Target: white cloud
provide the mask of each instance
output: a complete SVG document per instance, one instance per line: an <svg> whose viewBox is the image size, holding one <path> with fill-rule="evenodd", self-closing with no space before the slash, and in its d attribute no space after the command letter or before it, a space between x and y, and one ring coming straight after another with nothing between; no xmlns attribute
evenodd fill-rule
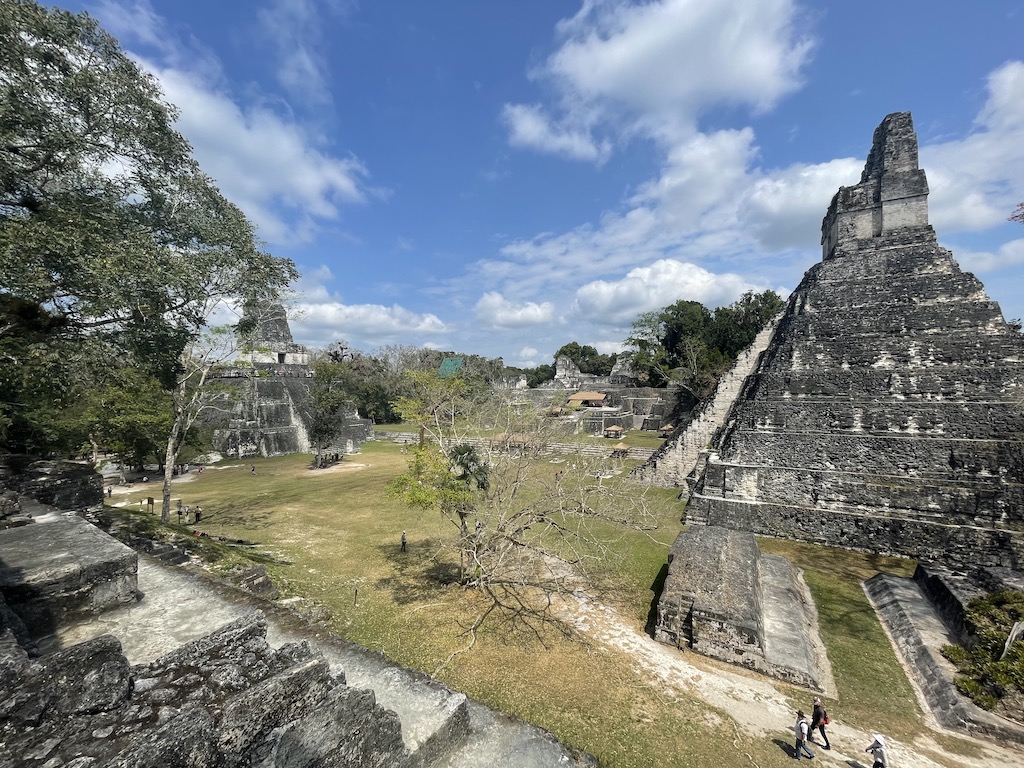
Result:
<svg viewBox="0 0 1024 768"><path fill-rule="evenodd" d="M819 242L820 228L828 203L841 185L849 186L858 182L864 161L851 158L845 158L817 164L797 164L767 174L751 183L740 201L740 221L748 232L756 237L761 246L770 251L775 251L812 246Z"/></svg>
<svg viewBox="0 0 1024 768"><path fill-rule="evenodd" d="M997 271L1009 267L1024 264L1024 239L1016 239L1003 244L994 251L975 251L968 249L952 248L956 260L964 270L976 273L985 273Z"/></svg>
<svg viewBox="0 0 1024 768"><path fill-rule="evenodd" d="M331 341L342 338L349 340L358 348L369 348L398 341L405 343L417 335L435 335L449 332L449 328L434 314L413 312L398 305L386 306L371 304L346 305L338 301L312 303L300 302L296 307L298 319L292 323L294 337L303 339L303 343L318 347L327 346Z"/></svg>
<svg viewBox="0 0 1024 768"><path fill-rule="evenodd" d="M349 10L347 3L331 2L323 3L316 0L272 0L257 12L261 39L273 47L278 59L277 80L289 96L307 105L321 107L332 104L328 65L324 50L322 10L331 15L342 15Z"/></svg>
<svg viewBox="0 0 1024 768"><path fill-rule="evenodd" d="M501 115L509 130L509 141L512 146L534 149L545 152L564 155L572 159L604 162L611 153L611 144L606 140L598 142L585 129L554 125L538 106L533 105L505 104Z"/></svg>
<svg viewBox="0 0 1024 768"><path fill-rule="evenodd" d="M554 305L549 302L538 303L534 302L527 302L516 304L506 299L501 293L491 291L486 293L480 298L475 307L476 316L482 322L492 327L499 328L509 328L522 327L550 323L554 317Z"/></svg>
<svg viewBox="0 0 1024 768"><path fill-rule="evenodd" d="M194 39L183 40L168 32L167 24L145 0L128 4L105 0L99 8L104 24L126 44L151 49L155 58L136 57L139 64L157 78L167 100L180 108L179 130L192 144L195 156L205 172L212 176L226 196L240 207L257 225L259 236L273 244L306 242L327 222L338 219L343 206L365 201L369 195L385 194L367 188L368 171L355 156L339 157L326 150L320 138L314 137L288 109L281 113L270 107L271 97L257 95L255 101L243 102L226 87L218 59ZM293 0L296 8L307 5L306 0Z"/></svg>
<svg viewBox="0 0 1024 768"><path fill-rule="evenodd" d="M560 46L531 76L554 88L559 97L555 119L536 106L506 105L503 111L512 130L511 143L581 159L605 159L594 149L611 145L607 140L591 138L598 125L621 136L639 134L670 144L694 132L698 117L714 106L743 105L760 112L800 86L799 72L814 46L800 31L798 11L792 0L719 0L713 4L696 0L665 0L626 4L609 0L588 0L574 17L559 23Z"/></svg>
<svg viewBox="0 0 1024 768"><path fill-rule="evenodd" d="M738 275L729 273L715 274L694 264L664 258L648 267L633 269L622 280L612 281L599 280L586 284L577 290L573 308L573 315L597 324L627 325L643 312L659 309L682 299L697 301L711 308L731 303L745 291L757 288Z"/></svg>
<svg viewBox="0 0 1024 768"><path fill-rule="evenodd" d="M988 97L975 122L974 130L963 139L923 145L920 150L921 162L929 182L930 221L940 233L962 231L978 231L1002 224L1021 198L1020 180L1024 177L1024 61L1010 61L994 71L987 80Z"/></svg>
<svg viewBox="0 0 1024 768"><path fill-rule="evenodd" d="M197 159L205 171L215 178L224 193L256 221L262 237L273 243L308 239L322 221L336 219L341 205L365 201L364 182L368 172L356 158L337 158L320 151L298 125L261 106L241 107L226 94L213 89L185 71L153 68L168 98L182 108L178 126L192 144Z"/></svg>
<svg viewBox="0 0 1024 768"><path fill-rule="evenodd" d="M529 346L524 346L518 353L518 357L522 359L527 358L534 358L539 354L539 350Z"/></svg>

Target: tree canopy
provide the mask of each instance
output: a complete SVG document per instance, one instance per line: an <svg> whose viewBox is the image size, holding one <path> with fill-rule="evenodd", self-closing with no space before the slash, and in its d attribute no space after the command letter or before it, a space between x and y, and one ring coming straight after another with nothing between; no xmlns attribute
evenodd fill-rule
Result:
<svg viewBox="0 0 1024 768"><path fill-rule="evenodd" d="M643 314L633 323L632 332L626 343L632 349L631 362L634 373L642 383L652 386L663 386L671 382L688 388L698 400L703 400L713 392L721 375L744 349L753 341L757 334L783 306L783 300L774 292L769 290L758 294L747 292L733 304L710 311L699 302L681 300L660 310Z"/></svg>
<svg viewBox="0 0 1024 768"><path fill-rule="evenodd" d="M5 0L0 3L0 355L28 375L86 341L93 354L139 369L172 390L183 370L182 354L219 304L239 300L267 300L297 276L292 262L263 253L257 244L251 222L225 198L192 158L190 144L175 130L176 109L165 101L156 82L127 56L116 41L88 16L44 7L30 0ZM48 396L7 377L0 426L26 421L34 403ZM31 446L37 449L61 441L53 434ZM20 431L7 432L7 443Z"/></svg>

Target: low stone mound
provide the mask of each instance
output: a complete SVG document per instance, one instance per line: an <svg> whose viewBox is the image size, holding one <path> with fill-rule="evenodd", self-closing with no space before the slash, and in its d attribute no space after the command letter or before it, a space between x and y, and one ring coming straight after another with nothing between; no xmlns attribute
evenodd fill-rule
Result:
<svg viewBox="0 0 1024 768"><path fill-rule="evenodd" d="M823 690L823 677L813 639L815 619L808 606L809 598L797 571L785 558L761 554L753 534L711 526L692 527L678 536L670 551L668 576L658 604L655 640L734 663L816 690Z"/></svg>

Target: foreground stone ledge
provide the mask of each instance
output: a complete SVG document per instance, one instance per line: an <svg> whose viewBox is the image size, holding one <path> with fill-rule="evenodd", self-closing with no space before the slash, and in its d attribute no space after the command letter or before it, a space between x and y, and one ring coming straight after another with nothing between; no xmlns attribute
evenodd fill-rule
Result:
<svg viewBox="0 0 1024 768"><path fill-rule="evenodd" d="M58 626L82 614L96 614L118 605L134 603L137 598L138 555L131 549L105 534L87 521L72 515L59 517L49 521L0 531L0 590L10 608L18 614L36 637L50 633Z"/></svg>

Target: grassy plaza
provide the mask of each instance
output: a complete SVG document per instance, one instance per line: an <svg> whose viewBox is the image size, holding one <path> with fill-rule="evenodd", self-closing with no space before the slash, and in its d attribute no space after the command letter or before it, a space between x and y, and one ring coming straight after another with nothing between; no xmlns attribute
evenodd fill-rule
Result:
<svg viewBox="0 0 1024 768"><path fill-rule="evenodd" d="M385 494L387 484L405 469L408 455L400 444L373 441L328 470L310 470L308 455L221 462L174 484L174 498L203 509L202 531L211 537L197 540L189 527L172 524L163 531L202 548L216 571L250 560L264 563L284 597L300 596L317 605L332 631L409 667L421 670L475 699L550 730L565 743L596 755L605 767L665 765L664 754L678 755L675 765L750 765L787 765L790 721L781 718L769 739L729 725L729 701L720 704L664 686L627 654L580 634L570 639L553 630L537 636L509 630L499 623L485 624L471 650L464 629L474 618L478 595L452 581L455 565L441 543L457 535L454 526L437 514L410 509ZM921 712L905 674L859 583L879 571L910 575L913 562L782 541L761 540L763 550L786 556L802 568L817 603L821 635L827 647L839 695L825 699L836 720L864 730L884 727L890 736L910 742L925 733ZM655 528L604 532L616 555L602 560L591 574L594 596L632 630L643 632L669 547L680 530L681 507L671 488L653 491ZM139 484L112 498L121 511L153 528L154 521L139 503L152 493L151 487ZM759 677L687 652L686 661L713 676L719 670ZM795 707L808 707L810 693L781 683L773 684ZM966 753L970 746L953 737L943 737L943 748ZM216 538L248 541L256 546L227 547ZM401 531L407 532L408 551L400 552Z"/></svg>

